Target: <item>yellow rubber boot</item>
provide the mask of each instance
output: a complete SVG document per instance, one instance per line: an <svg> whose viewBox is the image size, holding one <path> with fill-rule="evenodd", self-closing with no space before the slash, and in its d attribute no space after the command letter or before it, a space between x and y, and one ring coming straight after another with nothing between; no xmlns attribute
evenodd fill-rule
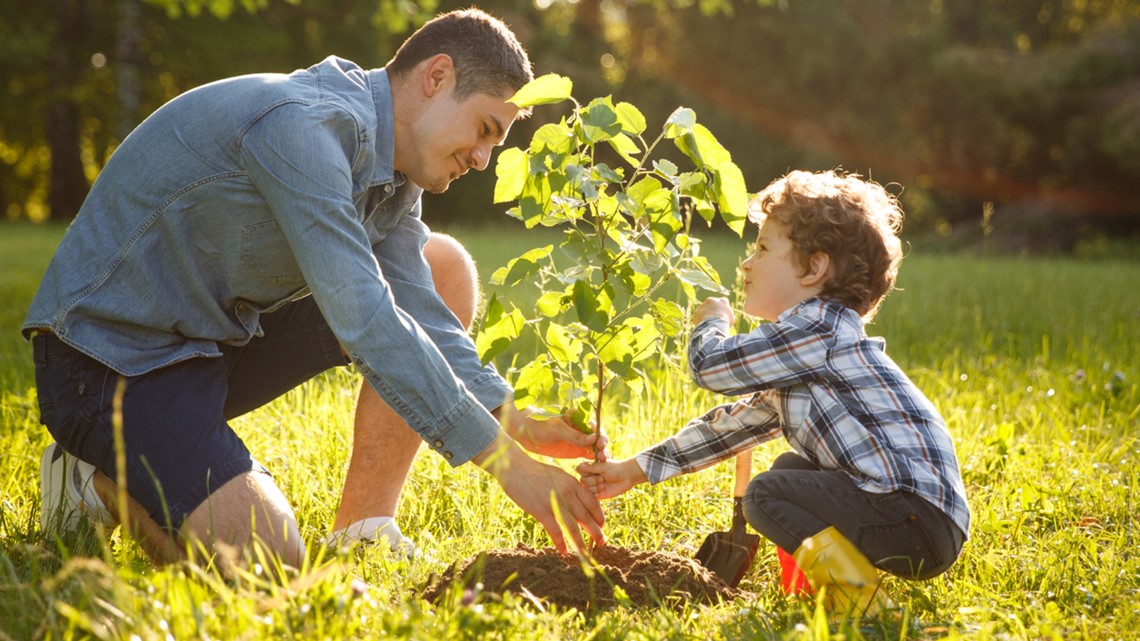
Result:
<svg viewBox="0 0 1140 641"><path fill-rule="evenodd" d="M855 617L874 615L884 607L890 607L890 602L879 590L882 579L880 573L862 553L834 527L829 527L805 540L792 556L817 592L824 587L826 607L831 614L843 614Z"/></svg>

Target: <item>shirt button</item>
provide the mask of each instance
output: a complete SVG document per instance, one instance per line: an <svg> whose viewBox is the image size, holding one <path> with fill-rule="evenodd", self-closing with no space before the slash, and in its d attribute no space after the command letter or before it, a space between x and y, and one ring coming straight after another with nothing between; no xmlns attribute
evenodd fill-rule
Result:
<svg viewBox="0 0 1140 641"><path fill-rule="evenodd" d="M443 453L445 459L450 460L453 458L453 453L449 451Z"/></svg>
<svg viewBox="0 0 1140 641"><path fill-rule="evenodd" d="M386 193L391 193L392 189L392 185L388 184L387 183L384 187L385 194Z"/></svg>
<svg viewBox="0 0 1140 641"><path fill-rule="evenodd" d="M433 446L438 449L438 448L442 448L443 444L442 440L438 440L434 441Z"/></svg>

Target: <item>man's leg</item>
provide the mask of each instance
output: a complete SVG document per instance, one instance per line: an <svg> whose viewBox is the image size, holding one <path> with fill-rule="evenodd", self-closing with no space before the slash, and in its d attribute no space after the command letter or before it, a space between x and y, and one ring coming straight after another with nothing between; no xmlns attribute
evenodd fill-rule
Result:
<svg viewBox="0 0 1140 641"><path fill-rule="evenodd" d="M332 529L337 532L371 517L394 517L400 493L422 439L382 400L368 384L364 383L359 394L354 423L353 447L341 499ZM478 276L474 262L463 246L450 236L433 233L424 249L425 257L431 267L434 285L443 300L465 327L470 328L474 318L479 296ZM369 538L370 532L359 532L363 538Z"/></svg>
<svg viewBox="0 0 1140 641"><path fill-rule="evenodd" d="M222 346L223 359L191 359L129 379L124 387L117 373L48 335L33 339L42 419L66 454L92 464L98 471L85 471L79 466L48 459L41 486L54 495L58 486L73 502L86 500L78 489L91 481L102 504L119 519L120 488L108 475L116 472L120 455L114 443L112 425L121 421L128 489L126 520L148 555L159 563L183 559L186 541L208 552L229 547L240 553L255 540L285 564L300 564L304 553L293 511L271 478L228 425L228 419L262 405L322 371L345 363L337 342L311 298L307 298L261 318L265 334L242 347ZM229 555L219 559L224 564L236 558Z"/></svg>
<svg viewBox="0 0 1140 641"><path fill-rule="evenodd" d="M292 509L269 475L258 471L250 471L233 478L212 494L188 516L179 532L179 541L175 541L147 512L135 499L127 496L128 525L133 537L151 560L158 564L166 564L185 559L186 542L210 554L228 545L238 553L233 556L222 554L218 557L223 569L229 569L228 564L239 560L254 541L263 546L269 554L294 567L300 567L305 551ZM120 523L118 486L102 472L96 471L94 481L96 493Z"/></svg>

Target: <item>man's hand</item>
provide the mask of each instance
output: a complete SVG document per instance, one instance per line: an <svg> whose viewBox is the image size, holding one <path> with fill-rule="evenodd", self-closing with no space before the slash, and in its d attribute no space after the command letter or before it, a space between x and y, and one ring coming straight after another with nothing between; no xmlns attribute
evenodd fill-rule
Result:
<svg viewBox="0 0 1140 641"><path fill-rule="evenodd" d="M722 297L709 297L692 313L692 323L695 325L708 318L713 317L719 317L725 319L731 326L735 321L735 315L727 299Z"/></svg>
<svg viewBox="0 0 1140 641"><path fill-rule="evenodd" d="M567 547L559 517L568 530L574 548L581 553L587 550L579 526L584 527L595 545L604 545L604 516L597 498L583 487L571 476L559 468L533 460L522 451L514 441L501 434L494 443L474 458L474 462L494 476L512 501L537 520L546 530L558 552L566 553ZM555 502L560 516L555 516Z"/></svg>
<svg viewBox="0 0 1140 641"><path fill-rule="evenodd" d="M623 461L599 462L585 462L578 465L576 469L581 476L581 484L587 489L595 493L599 499L606 499L616 497L635 486L648 480L644 472L634 458L630 458Z"/></svg>
<svg viewBox="0 0 1140 641"><path fill-rule="evenodd" d="M588 458L603 461L608 460L608 438L603 434L594 433L590 434L583 433L572 425L567 417L540 419L534 417L530 408L519 411L510 411L503 422L506 432L525 449L534 453L555 458Z"/></svg>

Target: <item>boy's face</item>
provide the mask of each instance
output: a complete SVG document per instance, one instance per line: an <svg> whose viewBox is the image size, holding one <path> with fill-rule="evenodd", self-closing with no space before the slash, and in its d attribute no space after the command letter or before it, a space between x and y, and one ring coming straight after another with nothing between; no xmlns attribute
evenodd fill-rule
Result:
<svg viewBox="0 0 1140 641"><path fill-rule="evenodd" d="M818 294L820 288L804 286L800 265L793 255L794 246L788 235L787 225L773 219L767 219L760 228L754 252L743 263L745 300L742 308L747 314L773 321L783 312L802 301Z"/></svg>

